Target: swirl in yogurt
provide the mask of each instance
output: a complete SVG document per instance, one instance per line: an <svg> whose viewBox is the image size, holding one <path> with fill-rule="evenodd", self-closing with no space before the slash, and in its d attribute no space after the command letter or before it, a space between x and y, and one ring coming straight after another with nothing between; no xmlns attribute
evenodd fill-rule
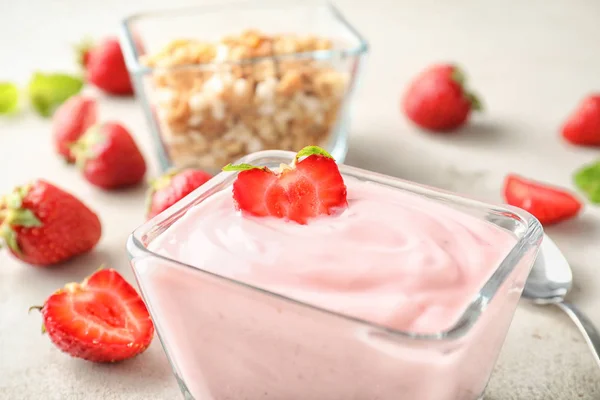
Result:
<svg viewBox="0 0 600 400"><path fill-rule="evenodd" d="M451 327L517 240L512 235L491 224L449 207L422 197L372 183L346 178L349 208L339 215L320 217L302 225L271 217L262 218L243 216L235 210L230 190L219 192L191 209L150 245L150 250L184 263L326 309L391 327L395 329L420 333L436 333Z"/></svg>

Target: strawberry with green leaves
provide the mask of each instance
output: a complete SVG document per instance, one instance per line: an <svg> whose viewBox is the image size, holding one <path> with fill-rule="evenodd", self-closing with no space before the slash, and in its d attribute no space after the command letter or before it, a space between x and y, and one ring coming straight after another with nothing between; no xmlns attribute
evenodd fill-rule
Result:
<svg viewBox="0 0 600 400"><path fill-rule="evenodd" d="M170 207L197 188L212 178L211 175L199 169L193 169L192 168L182 170L174 169L160 177L151 181L149 191L147 197L147 218L150 219Z"/></svg>
<svg viewBox="0 0 600 400"><path fill-rule="evenodd" d="M57 264L89 251L95 247L101 237L101 224L98 216L74 196L43 180L38 180L30 184L18 187L11 193L1 198L0 203L0 236L12 254L19 259L32 265L45 266Z"/></svg>
<svg viewBox="0 0 600 400"><path fill-rule="evenodd" d="M233 195L237 208L245 214L261 217L269 216L289 220L305 225L310 219L318 216L334 214L347 207L347 190L334 158L324 150L316 146L309 146L298 152L293 162L289 165L282 164L280 171L274 171L266 167L253 166L248 164L228 165L222 169L226 171L240 171L233 185Z"/></svg>
<svg viewBox="0 0 600 400"><path fill-rule="evenodd" d="M57 348L73 357L101 363L122 361L133 357L145 351L152 341L154 334L154 327L145 304L133 287L114 269L101 269L80 283L69 283L49 297L42 307L31 307L40 310L43 318L43 330Z"/></svg>
<svg viewBox="0 0 600 400"><path fill-rule="evenodd" d="M143 180L146 170L145 160L129 131L122 125L116 122L108 122L92 127L76 142L70 148L78 166L83 172L85 178L91 183L104 189L115 189L135 185Z"/></svg>
<svg viewBox="0 0 600 400"><path fill-rule="evenodd" d="M105 39L97 45L89 43L85 43L78 48L79 54L79 59L86 72L86 77L87 81L108 94L122 96L130 96L134 93L132 84L118 39L113 37L110 37Z"/></svg>
<svg viewBox="0 0 600 400"><path fill-rule="evenodd" d="M428 68L415 78L404 95L403 106L406 116L414 123L420 127L431 131L440 132L451 131L458 128L466 123L472 111L480 111L482 107L480 100L466 88L466 75L454 64L438 64Z"/></svg>

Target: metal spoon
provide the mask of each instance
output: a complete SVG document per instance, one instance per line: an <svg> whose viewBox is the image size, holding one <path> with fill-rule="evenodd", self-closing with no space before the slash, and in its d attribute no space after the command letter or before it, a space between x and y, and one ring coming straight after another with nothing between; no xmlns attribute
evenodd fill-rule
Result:
<svg viewBox="0 0 600 400"><path fill-rule="evenodd" d="M573 305L564 301L564 297L570 289L572 284L572 272L568 263L564 256L553 241L545 234L539 254L525 285L523 296L538 304L554 304L566 313L573 321L581 332L592 351L596 362L600 367L600 334L587 317Z"/></svg>

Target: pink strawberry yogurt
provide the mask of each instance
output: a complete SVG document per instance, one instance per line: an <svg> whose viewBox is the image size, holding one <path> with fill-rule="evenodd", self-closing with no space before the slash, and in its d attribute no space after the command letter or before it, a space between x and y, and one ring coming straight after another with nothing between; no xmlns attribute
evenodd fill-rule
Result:
<svg viewBox="0 0 600 400"><path fill-rule="evenodd" d="M222 191L192 209L151 244L150 250L175 260L316 306L400 330L421 333L441 332L451 327L515 242L515 238L495 226L440 204L372 183L364 183L346 178L349 207L340 215L319 217L305 226L275 218L262 218L243 216L235 210L230 191Z"/></svg>
<svg viewBox="0 0 600 400"><path fill-rule="evenodd" d="M430 199L374 183L346 177L349 207L339 215L320 217L302 225L278 219L243 216L235 210L230 189L218 192L193 207L147 245L149 250L162 256L142 256L132 261L143 295L148 303L167 354L187 398L202 400L476 400L483 392L511 320L534 254L519 261L474 325L453 339L415 339L409 335L441 333L453 327L516 242L516 237L490 223ZM174 259L193 268L170 262Z"/></svg>

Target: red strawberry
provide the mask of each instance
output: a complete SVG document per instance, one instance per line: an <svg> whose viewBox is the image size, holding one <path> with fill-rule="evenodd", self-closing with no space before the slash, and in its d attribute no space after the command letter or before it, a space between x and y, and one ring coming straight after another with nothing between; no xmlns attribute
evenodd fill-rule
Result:
<svg viewBox="0 0 600 400"><path fill-rule="evenodd" d="M43 317L43 329L57 348L74 357L96 362L115 362L131 358L143 352L150 344L154 335L154 328L145 304L132 286L114 269L101 269L80 283L69 283L49 297L40 309Z"/></svg>
<svg viewBox="0 0 600 400"><path fill-rule="evenodd" d="M504 196L508 204L524 209L536 217L543 225L550 225L576 216L579 212L582 206L581 202L572 194L562 189L527 179L517 175L512 174L507 176L504 186Z"/></svg>
<svg viewBox="0 0 600 400"><path fill-rule="evenodd" d="M125 127L115 122L109 122L91 128L70 148L78 165L83 171L85 178L91 183L105 189L113 189L133 185L142 181L146 171L146 165L143 157L134 140Z"/></svg>
<svg viewBox="0 0 600 400"><path fill-rule="evenodd" d="M96 214L86 207L82 202L72 195L43 180L38 180L31 184L16 188L12 193L3 197L0 201L0 235L14 256L30 264L44 266L60 263L80 254L90 251L99 241L101 234L101 224Z"/></svg>
<svg viewBox="0 0 600 400"><path fill-rule="evenodd" d="M448 131L453 130L465 124L472 110L478 111L482 109L481 104L475 95L465 90L465 76L458 67L449 64L433 65L424 71L412 82L404 96L403 105L406 116L419 127L433 131Z"/></svg>
<svg viewBox="0 0 600 400"><path fill-rule="evenodd" d="M600 94L595 94L587 97L582 101L572 115L567 120L562 129L562 136L568 141L576 145L591 146L600 146Z"/></svg>
<svg viewBox="0 0 600 400"><path fill-rule="evenodd" d="M229 165L224 168L225 171L241 171L233 185L233 195L237 208L246 213L256 216L270 216L287 219L302 224L306 224L309 218L321 215L329 215L347 206L346 187L335 160L326 151L315 146L309 146L297 153L295 161L290 165L282 165L281 172L275 172L265 167L257 167L245 164L235 166ZM305 156L301 161L297 161Z"/></svg>
<svg viewBox="0 0 600 400"><path fill-rule="evenodd" d="M61 155L69 162L73 162L74 158L70 151L69 146L79 139L86 131L90 127L97 122L97 105L95 99L80 95L72 97L60 106L55 113L53 117L53 138L56 151Z"/></svg>
<svg viewBox="0 0 600 400"><path fill-rule="evenodd" d="M82 45L79 50L81 54L79 55L80 61L85 68L87 81L105 92L115 95L131 95L134 93L132 84L118 39L110 37L106 39L97 46L91 46L87 44Z"/></svg>
<svg viewBox="0 0 600 400"><path fill-rule="evenodd" d="M147 218L150 219L173 205L194 190L212 178L210 174L198 169L188 169L184 170L173 170L157 179L152 181L147 200Z"/></svg>

